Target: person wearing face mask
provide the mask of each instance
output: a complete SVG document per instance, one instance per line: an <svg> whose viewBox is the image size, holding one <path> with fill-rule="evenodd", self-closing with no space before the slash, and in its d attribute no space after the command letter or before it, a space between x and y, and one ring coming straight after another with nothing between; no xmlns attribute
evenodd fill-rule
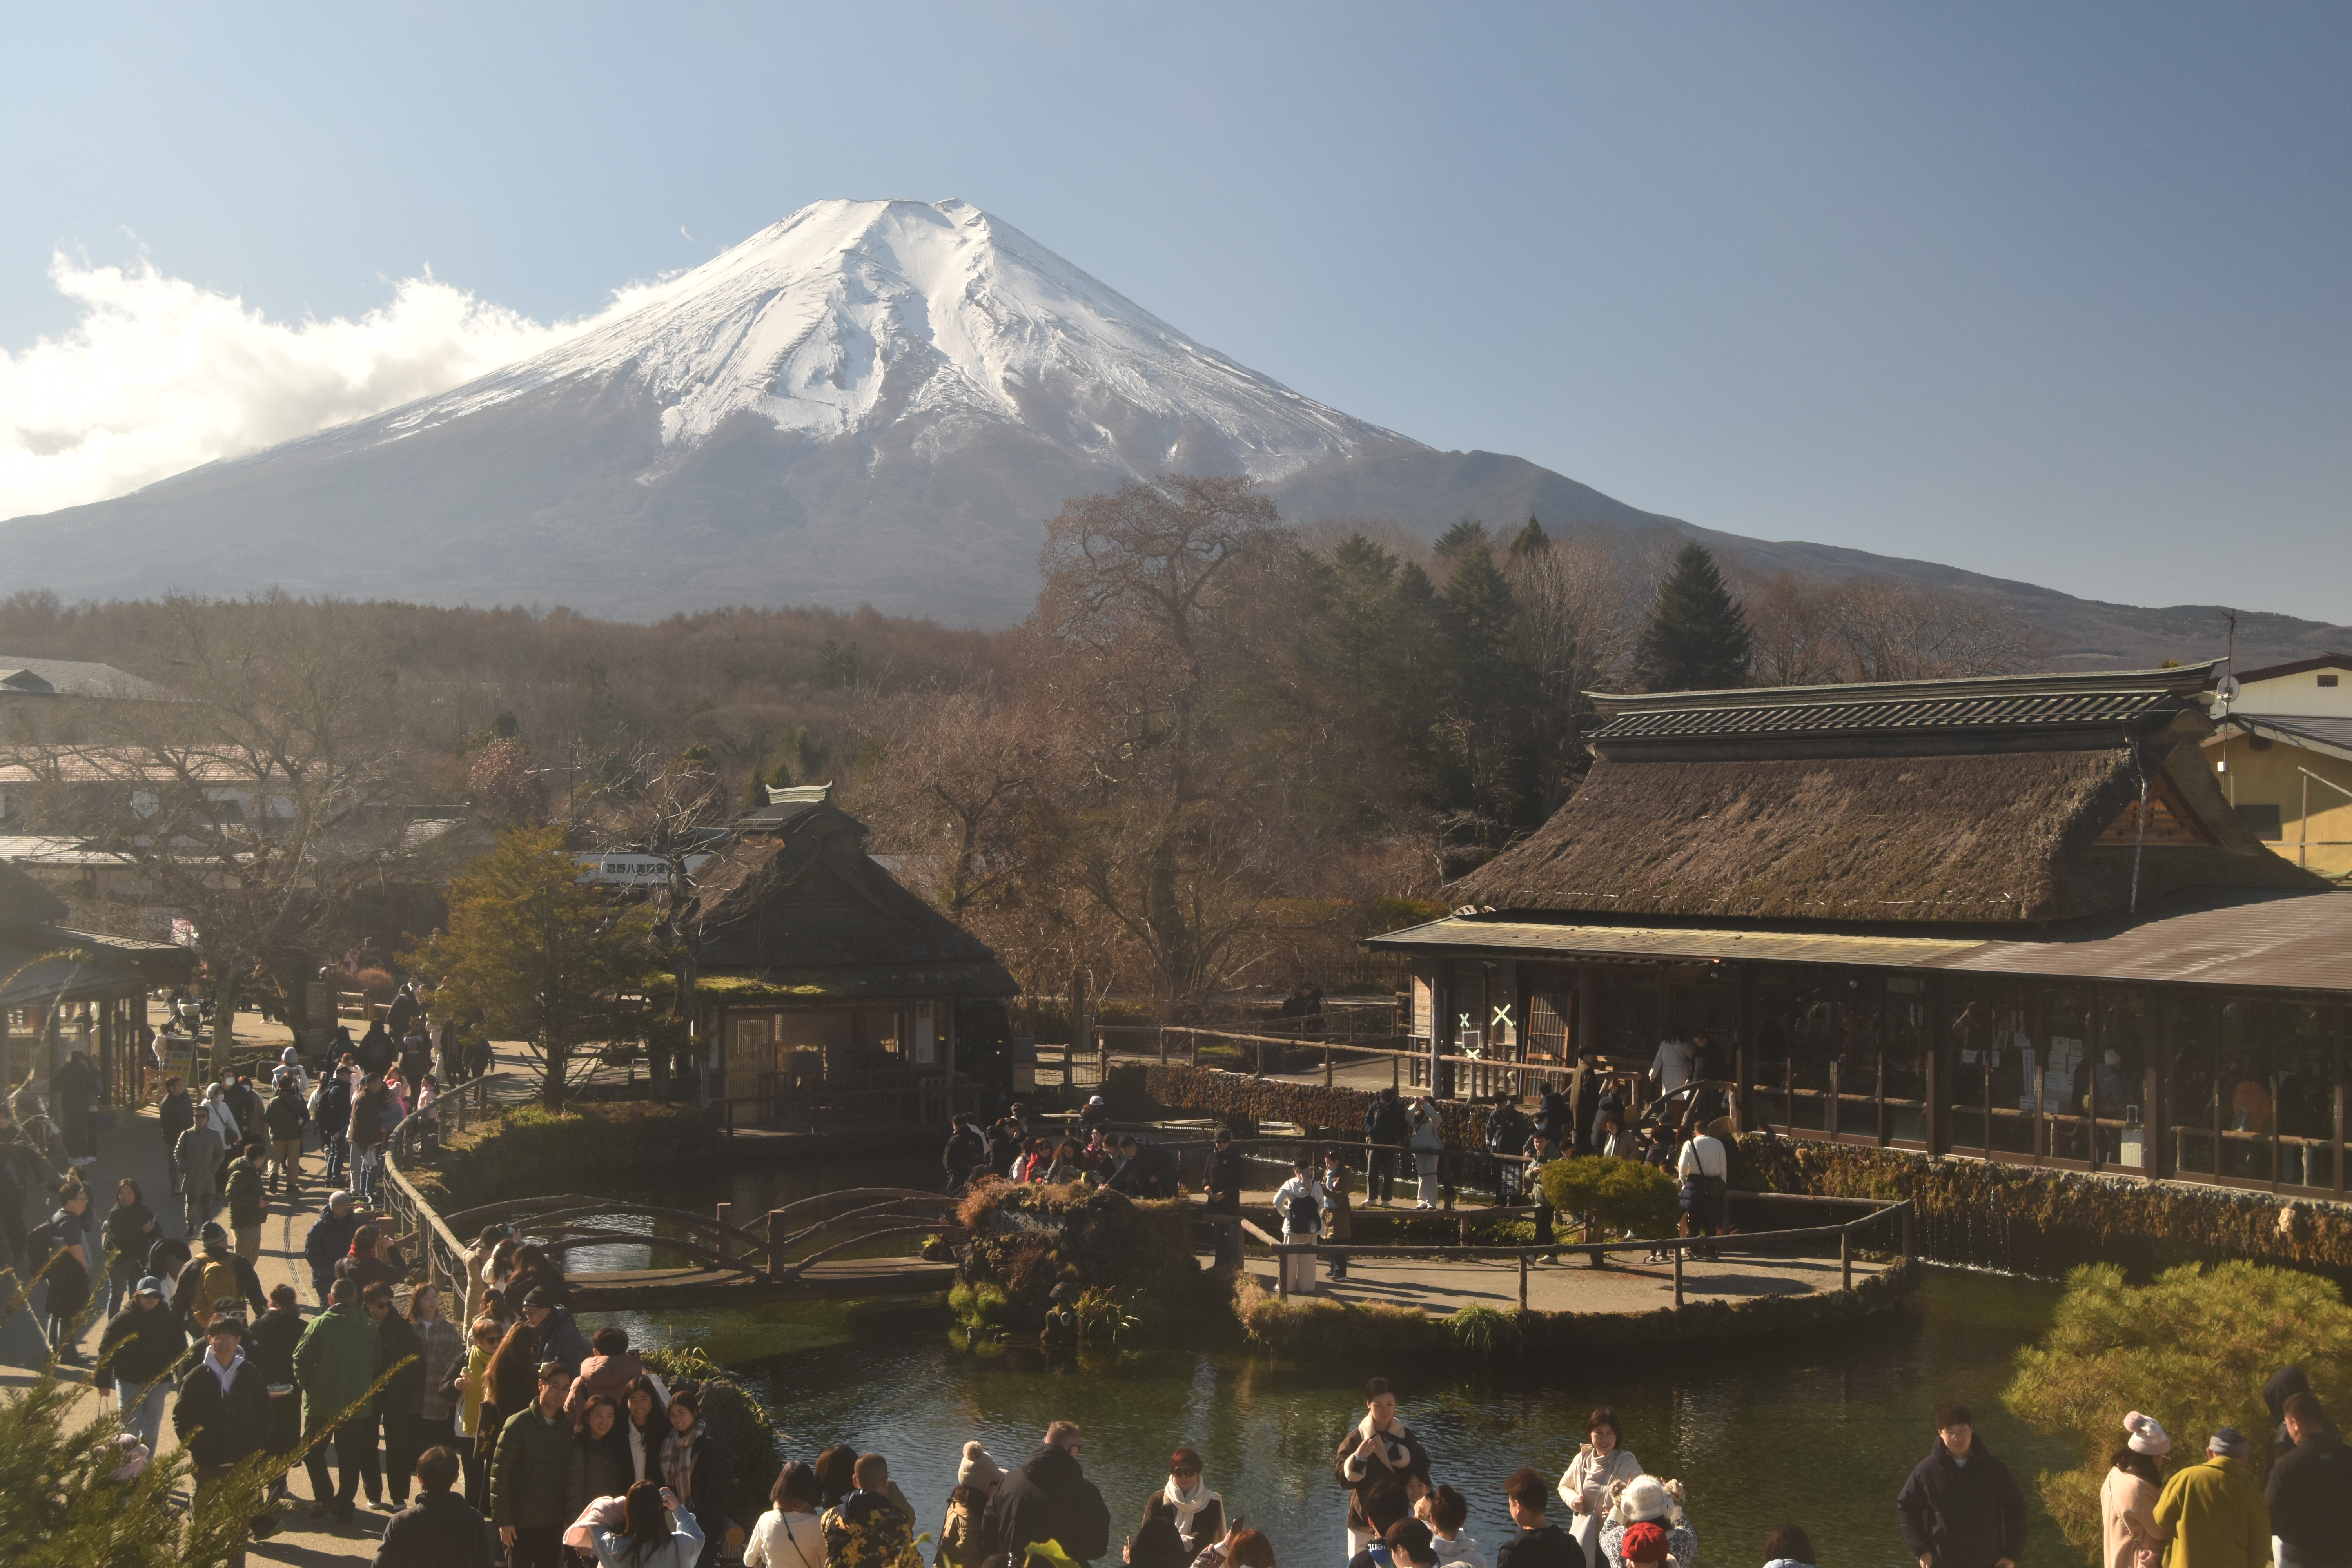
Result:
<svg viewBox="0 0 2352 1568"><path fill-rule="evenodd" d="M1643 1473L1637 1457L1621 1446L1621 1436L1613 1411L1604 1407L1594 1410L1588 1422L1588 1439L1561 1478L1557 1490L1571 1514L1570 1532L1583 1553L1589 1568L1598 1562L1600 1532L1610 1509L1624 1488Z"/></svg>
<svg viewBox="0 0 2352 1568"><path fill-rule="evenodd" d="M1373 1378L1366 1385L1365 1415L1343 1437L1335 1455L1335 1476L1351 1495L1347 1526L1349 1559L1368 1548L1375 1534L1363 1505L1366 1492L1381 1480L1393 1481L1401 1488L1409 1477L1428 1484L1430 1466L1428 1456L1410 1429L1398 1418L1396 1396L1385 1379Z"/></svg>

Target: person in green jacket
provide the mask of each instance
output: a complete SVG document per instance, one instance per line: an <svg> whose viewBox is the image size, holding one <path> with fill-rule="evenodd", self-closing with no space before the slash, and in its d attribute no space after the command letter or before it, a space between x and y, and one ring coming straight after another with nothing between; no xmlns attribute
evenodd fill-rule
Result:
<svg viewBox="0 0 2352 1568"><path fill-rule="evenodd" d="M376 1376L378 1336L374 1322L357 1302L357 1288L350 1279L337 1279L331 1288L329 1307L306 1328L294 1353L297 1382L302 1394L305 1439L311 1444L304 1458L313 1494L312 1518L333 1514L339 1523L349 1523L355 1513L355 1496L363 1483L373 1507L380 1502L383 1491L376 1454L376 1417L370 1394ZM323 1437L331 1433L340 1485L331 1491Z"/></svg>
<svg viewBox="0 0 2352 1568"><path fill-rule="evenodd" d="M2210 1438L2205 1463L2179 1470L2165 1485L2153 1513L2154 1523L2171 1536L2166 1568L2256 1568L2272 1561L2269 1510L2248 1466L2246 1440L2235 1427L2223 1426Z"/></svg>
<svg viewBox="0 0 2352 1568"><path fill-rule="evenodd" d="M266 1180L257 1162L265 1145L257 1140L245 1146L227 1167L223 1185L229 1210L230 1224L236 1255L250 1263L259 1256L266 1209Z"/></svg>
<svg viewBox="0 0 2352 1568"><path fill-rule="evenodd" d="M573 1376L560 1362L550 1361L539 1368L536 1404L509 1417L501 1427L494 1451L489 1487L489 1515L507 1551L509 1568L559 1568L564 1553L562 1532L570 1521L565 1506L573 1442L573 1427L562 1410Z"/></svg>

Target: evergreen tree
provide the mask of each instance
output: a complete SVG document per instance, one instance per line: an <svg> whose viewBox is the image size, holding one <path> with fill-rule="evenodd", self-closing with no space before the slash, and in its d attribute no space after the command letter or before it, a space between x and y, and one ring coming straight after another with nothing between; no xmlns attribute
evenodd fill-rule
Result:
<svg viewBox="0 0 2352 1568"><path fill-rule="evenodd" d="M767 784L763 771L755 765L749 780L744 799L745 808L755 811L764 808L768 804L766 793Z"/></svg>
<svg viewBox="0 0 2352 1568"><path fill-rule="evenodd" d="M1709 552L1695 542L1685 545L1658 589L1654 605L1640 638L1637 660L1645 689L1655 691L1717 689L1746 684L1751 661L1751 637L1742 605L1732 597Z"/></svg>
<svg viewBox="0 0 2352 1568"><path fill-rule="evenodd" d="M1509 548L1509 554L1512 560L1518 561L1538 554L1550 547L1551 540L1536 517L1531 514L1524 528L1514 539Z"/></svg>

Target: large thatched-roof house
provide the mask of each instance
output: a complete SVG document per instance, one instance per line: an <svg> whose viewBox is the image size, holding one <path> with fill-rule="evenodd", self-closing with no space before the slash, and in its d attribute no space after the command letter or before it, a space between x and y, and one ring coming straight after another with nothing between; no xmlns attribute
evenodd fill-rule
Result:
<svg viewBox="0 0 2352 1568"><path fill-rule="evenodd" d="M1502 1060L1559 1069L1580 1056L1645 1064L1663 1039L1706 1037L1708 1070L1740 1081L1739 1108L1750 1120L1812 1136L2340 1191L2336 1087L2352 986L2352 898L2272 854L2221 792L2203 752L2214 668L1599 698L1589 779L1543 828L1450 889L1454 915L1371 942L1410 962L1415 1028L1439 1073L1464 1067L1484 1086Z"/></svg>
<svg viewBox="0 0 2352 1568"><path fill-rule="evenodd" d="M1006 1003L1020 988L988 947L904 887L864 849L867 828L814 787L772 791L771 804L740 819L693 874L697 1034L718 1044L716 1092L744 1120L821 1127L893 1120L943 1123L952 1110L975 1108L985 1092L1009 1086Z"/></svg>

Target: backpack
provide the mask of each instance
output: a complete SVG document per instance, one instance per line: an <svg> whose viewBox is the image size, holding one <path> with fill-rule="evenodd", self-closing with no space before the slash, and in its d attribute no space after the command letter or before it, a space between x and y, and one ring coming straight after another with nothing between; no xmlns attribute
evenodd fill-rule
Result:
<svg viewBox="0 0 2352 1568"><path fill-rule="evenodd" d="M240 1293L239 1282L234 1268L226 1259L212 1258L203 1261L193 1308L194 1317L207 1328L215 1314L215 1308L223 1301L234 1303Z"/></svg>

